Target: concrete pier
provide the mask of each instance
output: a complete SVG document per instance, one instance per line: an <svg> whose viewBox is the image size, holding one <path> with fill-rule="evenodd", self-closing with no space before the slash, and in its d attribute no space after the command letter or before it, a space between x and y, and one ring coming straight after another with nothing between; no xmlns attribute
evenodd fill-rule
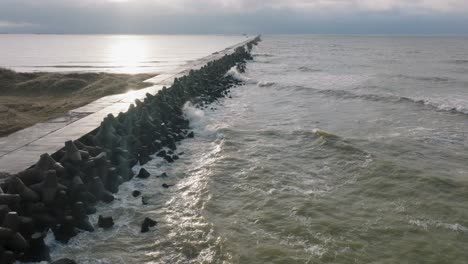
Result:
<svg viewBox="0 0 468 264"><path fill-rule="evenodd" d="M62 117L50 120L44 123L40 123L12 134L6 137L0 138L0 171L13 174L24 170L35 164L41 154L46 153L52 154L63 148L63 142L70 140L75 140L96 129L104 118L109 114L117 115L121 112L125 112L132 103L137 99L144 100L146 93L155 94L164 86L170 86L175 78L186 75L189 71L198 69L210 61L218 59L233 52L237 47L242 46L253 39L251 37L244 42L232 46L208 56L187 64L177 70L159 75L146 81L155 84L153 86L143 89L121 94L104 97L82 107L70 111Z"/></svg>

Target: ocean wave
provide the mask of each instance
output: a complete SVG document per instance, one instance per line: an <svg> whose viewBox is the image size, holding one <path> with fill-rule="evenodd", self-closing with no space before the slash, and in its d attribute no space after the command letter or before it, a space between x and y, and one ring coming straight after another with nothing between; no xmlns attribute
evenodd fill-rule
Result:
<svg viewBox="0 0 468 264"><path fill-rule="evenodd" d="M256 53L258 54L253 54L253 57L274 57L274 55L265 53Z"/></svg>
<svg viewBox="0 0 468 264"><path fill-rule="evenodd" d="M444 111L448 112L464 114L468 114L468 107L467 109L468 102L460 102L456 103L454 102L448 103L444 103L438 102L433 99L420 99L405 97L399 97L399 102L407 102L414 103L426 106L435 109L439 111Z"/></svg>
<svg viewBox="0 0 468 264"><path fill-rule="evenodd" d="M423 219L411 219L407 222L412 225L422 228L427 231L430 228L440 228L455 232L461 232L465 233L468 232L468 228L458 223L446 223L439 221Z"/></svg>
<svg viewBox="0 0 468 264"><path fill-rule="evenodd" d="M191 102L187 102L183 108L184 117L190 121L191 128L195 129L198 136L210 137L217 136L220 132L217 127L213 127L209 119L205 117L205 112L195 106Z"/></svg>
<svg viewBox="0 0 468 264"><path fill-rule="evenodd" d="M313 90L324 95L336 97L340 99L357 99L380 102L379 101L385 102L396 103L409 103L416 104L434 109L438 111L444 111L448 112L464 114L468 114L468 102L462 100L458 101L447 102L441 99L429 98L413 98L409 97L386 94L362 94L349 91L345 90L341 90L325 89L325 90L306 87L300 86L295 86L294 89L299 91L304 90Z"/></svg>
<svg viewBox="0 0 468 264"><path fill-rule="evenodd" d="M318 129L313 129L312 131L316 136L328 139L339 139L339 137L338 136L328 132Z"/></svg>
<svg viewBox="0 0 468 264"><path fill-rule="evenodd" d="M239 81L241 81L245 83L252 83L251 79L244 74L240 72L239 71L236 66L234 66L225 74L228 76L230 76Z"/></svg>
<svg viewBox="0 0 468 264"><path fill-rule="evenodd" d="M321 69L317 69L311 68L304 66L302 66L298 68L300 71L305 72L322 72L322 70Z"/></svg>
<svg viewBox="0 0 468 264"><path fill-rule="evenodd" d="M431 76L433 77L421 76L415 76L409 75L400 74L392 76L395 77L404 79L408 79L426 82L438 83L442 83L449 82L451 79L447 77Z"/></svg>
<svg viewBox="0 0 468 264"><path fill-rule="evenodd" d="M460 65L468 64L468 59L454 59L456 60L451 60L447 61L448 63L457 64L462 64Z"/></svg>
<svg viewBox="0 0 468 264"><path fill-rule="evenodd" d="M275 82L258 82L257 86L260 87L270 87L276 84Z"/></svg>
<svg viewBox="0 0 468 264"><path fill-rule="evenodd" d="M294 130L291 135L298 136L302 136L306 138L310 138L313 139L314 144L319 145L328 149L333 149L338 151L342 153L351 154L356 154L361 157L365 162L369 162L370 154L363 150L357 147L350 141L343 138L338 135L332 133L318 128L310 130ZM367 166L366 164L362 166Z"/></svg>

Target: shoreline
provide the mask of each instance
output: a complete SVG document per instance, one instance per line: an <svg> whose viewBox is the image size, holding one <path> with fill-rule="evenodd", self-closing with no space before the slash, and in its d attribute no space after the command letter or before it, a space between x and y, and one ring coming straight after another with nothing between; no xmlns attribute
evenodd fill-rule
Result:
<svg viewBox="0 0 468 264"><path fill-rule="evenodd" d="M177 142L194 136L189 127L188 120L184 119L181 109L186 102L192 102L201 106L229 95L229 89L242 83L226 73L235 66L240 71L245 70L246 61L252 59L250 51L260 40L259 36L248 43L237 48L235 52L208 63L199 70L192 70L186 75L175 80L171 87L162 89L155 95L148 94L143 101L137 100L125 114L121 112L118 116L108 115L99 127L75 141L67 141L64 148L53 154L42 154L36 165L11 177L0 185L0 218L4 224L0 231L0 238L7 242L0 245L2 263L11 263L16 259L23 261L33 261L50 260L49 250L43 240L49 228L53 231L56 240L66 243L72 237L83 231L93 232L94 228L87 215L96 213L96 202L111 203L114 199L113 193L118 192L118 186L134 177L147 178L151 176L144 168L135 176L132 171L134 165L147 163L154 152L171 164L179 158L174 152L177 148ZM113 226L112 216L99 216L98 226L105 229ZM151 219L145 219L142 225L142 233L157 224Z"/></svg>
<svg viewBox="0 0 468 264"><path fill-rule="evenodd" d="M0 138L7 136L15 132L33 125L42 122L63 116L69 111L85 105L106 96L118 94L129 91L142 89L154 85L144 81L157 75L155 74L134 74L90 73L52 73L48 72L26 73L16 72L8 69L0 68Z"/></svg>

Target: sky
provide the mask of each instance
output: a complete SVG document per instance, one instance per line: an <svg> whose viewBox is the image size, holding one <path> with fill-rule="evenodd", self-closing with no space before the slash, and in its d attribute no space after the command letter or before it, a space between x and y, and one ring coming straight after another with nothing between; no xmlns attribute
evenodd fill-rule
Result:
<svg viewBox="0 0 468 264"><path fill-rule="evenodd" d="M468 0L0 0L0 33L47 33L70 34L238 34L242 33L285 34L289 33L306 34L455 34L468 35Z"/></svg>

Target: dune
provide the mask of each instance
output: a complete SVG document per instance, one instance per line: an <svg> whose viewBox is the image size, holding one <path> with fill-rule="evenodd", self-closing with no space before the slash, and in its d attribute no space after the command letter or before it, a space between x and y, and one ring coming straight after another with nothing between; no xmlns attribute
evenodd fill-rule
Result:
<svg viewBox="0 0 468 264"><path fill-rule="evenodd" d="M71 110L87 104L104 96L122 93L130 90L139 89L151 86L151 83L144 83L143 81L154 76L156 74L138 74L134 75L126 74L94 73L49 73L45 72L29 73L20 73L8 69L0 68L0 137L5 136L19 130L30 126L36 123L48 120L62 115Z"/></svg>

